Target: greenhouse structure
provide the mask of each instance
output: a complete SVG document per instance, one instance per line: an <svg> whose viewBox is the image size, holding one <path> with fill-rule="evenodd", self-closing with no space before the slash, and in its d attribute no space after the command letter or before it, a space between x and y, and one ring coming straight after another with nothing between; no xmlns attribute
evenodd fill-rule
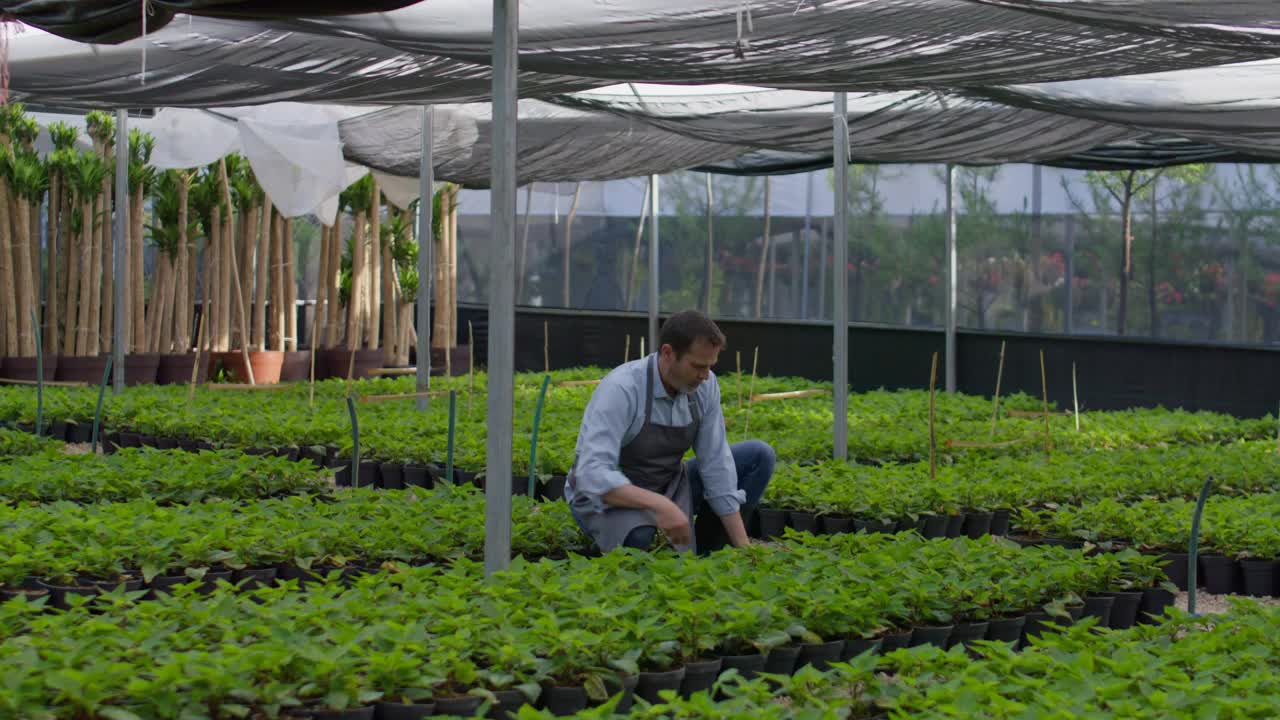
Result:
<svg viewBox="0 0 1280 720"><path fill-rule="evenodd" d="M0 661L0 720L555 718L1275 718L1280 704L1280 144L1280 13L1263 0L490 0L261 1L225 0L0 0Z"/></svg>

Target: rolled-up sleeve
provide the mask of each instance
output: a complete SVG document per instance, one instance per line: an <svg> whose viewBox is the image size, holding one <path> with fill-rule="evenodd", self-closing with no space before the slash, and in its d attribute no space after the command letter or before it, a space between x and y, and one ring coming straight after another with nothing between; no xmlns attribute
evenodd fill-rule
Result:
<svg viewBox="0 0 1280 720"><path fill-rule="evenodd" d="M736 469L727 439L718 381L713 377L702 385L708 392L699 394L698 400L702 416L694 447L704 490L704 497L713 512L721 516L737 512L746 498L745 492L738 489Z"/></svg>
<svg viewBox="0 0 1280 720"><path fill-rule="evenodd" d="M586 408L577 447L577 461L574 476L576 494L584 496L592 507L599 511L604 507L603 496L618 487L629 484L629 480L618 468L619 455L626 432L635 413L635 400L620 383L604 382L598 386Z"/></svg>

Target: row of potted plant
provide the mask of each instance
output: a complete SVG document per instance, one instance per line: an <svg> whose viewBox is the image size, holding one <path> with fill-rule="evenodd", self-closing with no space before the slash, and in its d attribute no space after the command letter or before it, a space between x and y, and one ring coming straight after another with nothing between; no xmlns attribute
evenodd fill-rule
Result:
<svg viewBox="0 0 1280 720"><path fill-rule="evenodd" d="M43 444L41 452L0 459L0 501L11 503L64 501L85 503L118 502L146 497L158 504L195 503L210 499L238 500L301 494L316 494L332 491L332 484L312 467L277 457L246 455L238 451L205 451L195 454L142 448L121 450L110 455L92 454L67 455L59 447Z"/></svg>
<svg viewBox="0 0 1280 720"><path fill-rule="evenodd" d="M31 433L10 428L0 427L0 459L38 454L61 449L61 443L47 437L38 437Z"/></svg>
<svg viewBox="0 0 1280 720"><path fill-rule="evenodd" d="M688 693L708 688L722 671L790 673L802 665L824 666L878 647L883 653L914 644L963 645L988 637L1017 644L1042 632L1054 618L1068 625L1089 609L1099 620L1120 605L1150 597L1148 611L1161 613L1173 596L1149 591L1161 575L1153 560L1131 552L1093 556L1061 548L1021 549L1010 543L859 535L800 539L786 547L755 546L698 559L670 554L612 553L600 558L514 563L512 569L485 579L478 564L467 560L360 579L351 589L328 583L303 594L286 585L237 596L221 589L206 597L186 588L146 603L123 589L55 615L41 612L41 603L15 600L0 606L0 661L12 670L0 690L0 713L20 717L244 717L371 707L380 702L400 706L433 704L436 713L469 715L489 693L505 692L504 703L537 702L564 714L604 700L614 690L655 701L663 689Z"/></svg>

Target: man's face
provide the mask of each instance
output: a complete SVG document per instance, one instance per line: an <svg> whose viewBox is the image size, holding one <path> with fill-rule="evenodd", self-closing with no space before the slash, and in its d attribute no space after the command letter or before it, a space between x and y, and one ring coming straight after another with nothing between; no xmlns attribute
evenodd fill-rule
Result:
<svg viewBox="0 0 1280 720"><path fill-rule="evenodd" d="M711 368L717 363L720 349L705 339L699 337L692 344L687 352L678 357L670 345L662 345L661 353L668 358L668 376L666 380L679 392L691 394L705 381L710 377Z"/></svg>

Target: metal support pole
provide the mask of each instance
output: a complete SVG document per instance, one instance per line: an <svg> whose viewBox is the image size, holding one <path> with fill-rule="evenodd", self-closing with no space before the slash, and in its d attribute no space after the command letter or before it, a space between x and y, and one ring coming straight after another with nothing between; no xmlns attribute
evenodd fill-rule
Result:
<svg viewBox="0 0 1280 720"><path fill-rule="evenodd" d="M841 92L835 94L835 114L833 118L834 217L833 290L833 457L839 461L847 460L848 454L848 339L849 335L847 254L848 250L848 165L847 94Z"/></svg>
<svg viewBox="0 0 1280 720"><path fill-rule="evenodd" d="M493 0L493 66L491 163L492 279L490 286L488 360L488 394L486 479L485 572L490 574L508 567L511 559L511 538L514 364L514 310L516 193L518 28L518 0Z"/></svg>
<svg viewBox="0 0 1280 720"><path fill-rule="evenodd" d="M127 318L124 309L124 293L131 290L125 281L125 253L127 248L129 157L129 141L126 110L120 109L116 111L116 139L115 144L116 158L114 211L115 215L112 259L113 289L113 325L112 329L113 379L113 393L118 394L123 391L125 382L124 341Z"/></svg>
<svg viewBox="0 0 1280 720"><path fill-rule="evenodd" d="M958 298L957 294L958 274L956 240L957 216L957 190L955 180L955 165L948 165L946 176L947 207L946 244L946 316L945 339L945 383L946 391L952 393L956 391L956 334Z"/></svg>
<svg viewBox="0 0 1280 720"><path fill-rule="evenodd" d="M660 222L659 187L659 175L650 175L651 190L650 195L651 208L649 271L648 333L649 339L649 349L653 352L658 352L659 276L659 226Z"/></svg>
<svg viewBox="0 0 1280 720"><path fill-rule="evenodd" d="M419 175L418 256L418 288L416 300L417 343L416 348L416 389L418 393L428 392L430 383L431 357L430 339L432 326L430 315L432 286L433 216L433 108L429 106L422 106L420 114L421 142ZM417 410L425 412L428 408L429 398L423 394L416 400Z"/></svg>
<svg viewBox="0 0 1280 720"><path fill-rule="evenodd" d="M812 210L814 183L814 175L811 171L807 178L803 249L801 290L800 311L800 318L808 320L809 289L809 256L812 227Z"/></svg>

